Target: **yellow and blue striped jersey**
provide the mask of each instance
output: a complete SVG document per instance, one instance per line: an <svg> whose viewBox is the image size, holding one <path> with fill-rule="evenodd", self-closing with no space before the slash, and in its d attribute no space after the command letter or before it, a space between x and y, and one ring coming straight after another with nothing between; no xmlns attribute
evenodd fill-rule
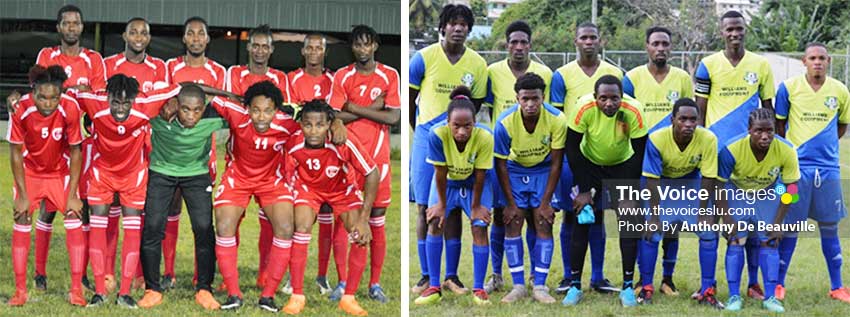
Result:
<svg viewBox="0 0 850 317"><path fill-rule="evenodd" d="M523 124L521 112L518 105L514 106L503 112L501 116L497 121L495 129L495 157L508 160L508 170L515 168L548 168L551 160L550 154L551 150L564 149L566 140L567 120L563 113L552 105L544 103L539 116L535 129L532 133L527 132Z"/></svg>
<svg viewBox="0 0 850 317"><path fill-rule="evenodd" d="M488 68L487 96L484 101L492 106L492 114L491 125L494 125L501 113L517 103L514 87L517 79L512 72L509 65L508 59L492 63ZM546 84L546 88L544 92L544 101L549 102L550 85L552 77L552 71L545 65L531 60L526 73L534 73L540 76Z"/></svg>
<svg viewBox="0 0 850 317"><path fill-rule="evenodd" d="M596 82L599 78L605 75L612 75L622 79L623 73L620 69L604 61L600 61L600 64L592 76L588 76L581 68L575 60L555 70L553 74L550 92L550 100L551 104L564 110L570 120L575 116L576 103L582 96L594 93L593 89Z"/></svg>
<svg viewBox="0 0 850 317"><path fill-rule="evenodd" d="M639 138L647 135L647 127L644 121L639 102L626 96L621 101L619 110L611 117L606 116L598 107L592 93L580 98L578 102L579 106L575 117L569 121L569 128L584 135L580 146L582 154L589 160L595 164L603 166L610 166L622 163L629 159L634 153L631 143L631 139Z"/></svg>
<svg viewBox="0 0 850 317"><path fill-rule="evenodd" d="M717 178L717 152L718 146L716 136L706 128L697 127L690 142L684 150L680 150L674 139L672 126L667 126L654 132L649 135L644 155L642 171L642 175L649 178L681 178L697 170L706 178Z"/></svg>
<svg viewBox="0 0 850 317"><path fill-rule="evenodd" d="M463 56L454 64L450 63L444 52L440 43L435 43L415 53L409 64L409 87L419 90L417 106L417 125L429 122L439 117L443 117L450 102L450 92L460 85L464 85L470 88L473 99L483 99L486 95L487 65L485 60L476 52L470 48L466 48Z"/></svg>
<svg viewBox="0 0 850 317"><path fill-rule="evenodd" d="M646 124L649 128L649 134L671 124L670 116L673 106L678 99L687 97L693 99L694 97L692 80L687 72L679 68L671 66L667 75L660 83L656 81L646 65L641 65L629 71L623 79L623 92L637 99L643 106L642 110Z"/></svg>
<svg viewBox="0 0 850 317"><path fill-rule="evenodd" d="M474 169L492 169L493 165L494 136L486 126L478 124L474 127L463 151L459 151L456 143L452 135L451 130L446 121L441 121L431 128L429 135L429 149L426 161L431 164L437 166L446 166L448 170L447 180L466 180L473 175Z"/></svg>
<svg viewBox="0 0 850 317"><path fill-rule="evenodd" d="M781 180L785 185L800 180L800 173L798 160L792 144L779 136L775 136L768 150L767 154L761 162L757 161L750 145L750 135L746 133L735 137L720 151L718 159L718 178L725 182L731 180L736 187L746 190L753 190L764 189L770 186L781 176Z"/></svg>

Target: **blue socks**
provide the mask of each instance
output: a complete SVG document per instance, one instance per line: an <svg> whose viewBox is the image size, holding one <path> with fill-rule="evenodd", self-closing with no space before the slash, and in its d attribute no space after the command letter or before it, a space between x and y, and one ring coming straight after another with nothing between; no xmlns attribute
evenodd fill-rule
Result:
<svg viewBox="0 0 850 317"><path fill-rule="evenodd" d="M537 264L533 267L534 286L545 285L551 263L552 256L554 249L554 240L551 238L538 238L534 246L532 259L536 259L532 262Z"/></svg>
<svg viewBox="0 0 850 317"><path fill-rule="evenodd" d="M473 245L473 271L474 279L473 288L474 290L483 289L484 285L484 281L487 271L488 260L489 254L489 246L485 245L481 246L477 245Z"/></svg>
<svg viewBox="0 0 850 317"><path fill-rule="evenodd" d="M562 222L561 225L559 239L560 237L560 244L562 260L564 274L563 272L563 279L571 279L570 257L571 239L573 227L573 224L571 223Z"/></svg>
<svg viewBox="0 0 850 317"><path fill-rule="evenodd" d="M417 246L418 250L419 260L421 275L424 276L429 275L427 252L426 244L426 240L417 240Z"/></svg>
<svg viewBox="0 0 850 317"><path fill-rule="evenodd" d="M446 240L445 244L446 252L446 276L457 276L457 270L459 263L461 251L461 240L456 238Z"/></svg>
<svg viewBox="0 0 850 317"><path fill-rule="evenodd" d="M491 226L490 239L490 245L491 253L490 251L491 263L492 269L494 274L502 275L502 266L503 262L502 260L504 252L505 230L505 226L496 226Z"/></svg>
<svg viewBox="0 0 850 317"><path fill-rule="evenodd" d="M591 259L591 282L601 282L604 278L603 272L606 239L605 224L600 223L598 224L591 224L589 230L589 244Z"/></svg>
<svg viewBox="0 0 850 317"><path fill-rule="evenodd" d="M428 273L430 280L429 286L433 287L440 287L440 283L441 259L443 247L443 236L441 235L436 236L428 235L426 239L426 245L428 256L427 258L428 262Z"/></svg>
<svg viewBox="0 0 850 317"><path fill-rule="evenodd" d="M653 240L640 239L639 244L639 267L642 286L653 284L654 271L658 253L658 242L652 241Z"/></svg>
<svg viewBox="0 0 850 317"><path fill-rule="evenodd" d="M819 228L821 235L821 246L829 274L831 286L831 291L842 287L841 270L842 265L841 248L837 232L838 228L836 223L829 224L819 224Z"/></svg>
<svg viewBox="0 0 850 317"><path fill-rule="evenodd" d="M699 244L699 260L701 272L701 287L700 292L702 293L707 289L714 286L716 282L715 277L717 257L718 239L708 240L700 239Z"/></svg>
<svg viewBox="0 0 850 317"><path fill-rule="evenodd" d="M778 281L779 269L779 253L776 248L766 247L760 247L759 252L759 265L762 271L763 276L765 299L775 296L775 289Z"/></svg>
<svg viewBox="0 0 850 317"><path fill-rule="evenodd" d="M740 289L741 277L745 259L744 260L745 255L744 246L740 245L729 245L725 257L725 268L729 290L729 297L737 295L740 296Z"/></svg>
<svg viewBox="0 0 850 317"><path fill-rule="evenodd" d="M519 237L505 237L505 254L513 282L513 285L525 285L524 276L524 252L522 242L522 237L518 236Z"/></svg>
<svg viewBox="0 0 850 317"><path fill-rule="evenodd" d="M747 238L745 246L746 254L746 258L748 273L748 286L758 284L758 271L760 262L758 258L760 247L760 243L759 238L755 235L751 235Z"/></svg>
<svg viewBox="0 0 850 317"><path fill-rule="evenodd" d="M535 228L532 226L526 225L526 229L525 236L527 246L529 254L533 254L534 247L537 239L536 232ZM536 259L532 256L530 260L531 264L531 270L533 273L536 266Z"/></svg>
<svg viewBox="0 0 850 317"><path fill-rule="evenodd" d="M662 265L663 267L663 277L672 276L674 272L675 266L677 259L678 250L679 246L679 238L665 238L663 241L663 248L664 252ZM640 270L643 271L643 268Z"/></svg>
<svg viewBox="0 0 850 317"><path fill-rule="evenodd" d="M780 258L779 263L778 278L777 283L784 286L785 284L785 278L791 263L792 256L794 252L798 239L796 235L792 237L787 235L780 241L778 248L778 253Z"/></svg>

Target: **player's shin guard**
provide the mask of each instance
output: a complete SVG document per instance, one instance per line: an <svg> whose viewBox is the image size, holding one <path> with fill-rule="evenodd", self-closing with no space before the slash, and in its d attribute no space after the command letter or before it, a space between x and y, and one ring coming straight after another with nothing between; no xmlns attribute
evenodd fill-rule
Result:
<svg viewBox="0 0 850 317"><path fill-rule="evenodd" d="M53 229L53 225L50 223L46 223L38 219L35 224L35 269L36 275L46 276L46 266Z"/></svg>
<svg viewBox="0 0 850 317"><path fill-rule="evenodd" d="M759 250L759 265L763 275L764 289L764 298L767 299L775 295L775 289L778 281L779 259L779 254L776 248L761 246Z"/></svg>
<svg viewBox="0 0 850 317"><path fill-rule="evenodd" d="M239 286L239 278L237 266L238 258L237 237L224 237L216 236L216 240L215 253L217 262L223 279L228 291L228 295L232 296L243 297Z"/></svg>
<svg viewBox="0 0 850 317"><path fill-rule="evenodd" d="M590 227L588 238L591 260L591 282L598 282L603 280L604 278L603 272L606 240L606 233L604 223L599 223L597 224L591 224Z"/></svg>
<svg viewBox="0 0 850 317"><path fill-rule="evenodd" d="M86 251L85 247L84 234L82 230L82 221L78 219L70 219L66 218L64 221L64 226L66 230L66 248L68 252L69 261L71 273L71 290L82 290L82 277L85 270L85 264L84 260Z"/></svg>
<svg viewBox="0 0 850 317"><path fill-rule="evenodd" d="M428 273L430 279L429 284L432 287L440 287L440 282L441 258L443 250L443 235L432 235L428 234L426 239L427 247Z"/></svg>
<svg viewBox="0 0 850 317"><path fill-rule="evenodd" d="M31 241L30 237L32 228L32 225L22 225L17 223L13 225L12 246L12 255L13 269L15 277L15 282L16 290L26 292L27 290L27 265Z"/></svg>
<svg viewBox="0 0 850 317"><path fill-rule="evenodd" d="M108 217L104 216L90 215L90 224L91 230L89 234L89 257L95 281L95 291L97 294L106 295L106 288L104 278L107 272L106 253L107 255L107 235Z"/></svg>
<svg viewBox="0 0 850 317"><path fill-rule="evenodd" d="M106 245L104 262L104 266L106 271L105 274L111 275L115 275L114 268L115 270L115 260L117 252L117 247L119 239L119 231L120 225L119 223L122 211L121 206L110 206L105 234L106 234Z"/></svg>
<svg viewBox="0 0 850 317"><path fill-rule="evenodd" d="M725 268L729 291L730 296L740 295L740 289L741 277L745 259L744 260L745 254L744 246L740 245L729 245L725 257Z"/></svg>
<svg viewBox="0 0 850 317"><path fill-rule="evenodd" d="M717 258L718 240L716 239L707 240L701 238L699 242L699 260L701 272L701 286L700 291L701 293L707 289L714 286L716 283L716 266Z"/></svg>
<svg viewBox="0 0 850 317"><path fill-rule="evenodd" d="M797 242L797 235L790 236L786 234L786 236L781 239L779 243L779 273L777 282L781 285L785 286L785 278L790 267L791 262L792 258Z"/></svg>
<svg viewBox="0 0 850 317"><path fill-rule="evenodd" d="M505 230L505 226L500 226L492 225L490 235L490 253L492 270L494 274L502 274L503 257L504 253Z"/></svg>
<svg viewBox="0 0 850 317"><path fill-rule="evenodd" d="M360 246L352 243L348 261L349 274L346 281L345 294L348 295L355 295L362 276L365 270L366 262L367 250L365 246Z"/></svg>
<svg viewBox="0 0 850 317"><path fill-rule="evenodd" d="M638 250L638 241L641 239L635 238L620 237L619 241L622 261L623 280L625 284L633 284L634 271L635 267Z"/></svg>
<svg viewBox="0 0 850 317"><path fill-rule="evenodd" d="M654 240L641 239L639 243L639 264L641 281L642 285L639 286L652 285L654 276L655 264L657 260L658 250L658 242Z"/></svg>
<svg viewBox="0 0 850 317"><path fill-rule="evenodd" d="M838 235L838 225L834 223L827 224L823 223L819 223L819 228L821 236L821 247L826 263L830 278L831 290L834 290L842 287L842 279L841 275L842 261L840 241Z"/></svg>
<svg viewBox="0 0 850 317"><path fill-rule="evenodd" d="M165 231L165 235L162 244L162 248L164 264L164 275L174 277L175 275L175 267L176 249L179 232L180 214L168 216Z"/></svg>
<svg viewBox="0 0 850 317"><path fill-rule="evenodd" d="M509 269L511 273L512 280L514 285L525 285L524 276L524 254L521 235L516 237L505 237L505 253Z"/></svg>
<svg viewBox="0 0 850 317"><path fill-rule="evenodd" d="M760 241L756 236L748 237L745 246L747 267L748 273L748 286L758 284L758 271L760 262L758 258L760 251Z"/></svg>
<svg viewBox="0 0 850 317"><path fill-rule="evenodd" d="M563 275L563 279L571 279L570 268L570 245L571 247L570 239L572 235L573 223L562 222L559 235L560 241L559 240L561 251L562 261L564 274Z"/></svg>
<svg viewBox="0 0 850 317"><path fill-rule="evenodd" d="M291 267L291 282L293 289L293 294L299 295L303 295L304 274L306 267L306 263L308 252L307 252L311 237L311 233L305 233L295 232L293 238L293 244L290 263Z"/></svg>
<svg viewBox="0 0 850 317"><path fill-rule="evenodd" d="M679 245L679 239L676 237L672 237L668 238L664 238L663 243L663 251L664 251L662 264L663 270L663 277L672 276L674 272L675 266L677 261L677 257Z"/></svg>
<svg viewBox="0 0 850 317"><path fill-rule="evenodd" d="M260 229L258 244L259 258L259 263L258 272L261 276L265 274L268 267L269 260L267 256L270 252L272 246L273 236L273 229L271 224L264 212L260 212L258 216L259 217Z"/></svg>
<svg viewBox="0 0 850 317"><path fill-rule="evenodd" d="M317 216L317 221L319 225L318 252L318 269L317 276L326 276L330 260L330 256L333 239L333 214L329 213L319 213Z"/></svg>
<svg viewBox="0 0 850 317"><path fill-rule="evenodd" d="M539 286L545 285L546 279L548 276L552 256L554 249L554 240L551 238L542 238L538 237L534 245L533 254L532 258L536 260L532 261L535 265L533 269L534 285Z"/></svg>
<svg viewBox="0 0 850 317"><path fill-rule="evenodd" d="M139 258L141 238L141 216L124 216L122 222L124 234L122 245L122 251L121 255L122 261L122 275L119 295L128 295L134 279L136 275L136 270L139 263Z"/></svg>
<svg viewBox="0 0 850 317"><path fill-rule="evenodd" d="M448 239L445 241L446 265L446 277L453 276L457 276L457 269L459 265L460 255L462 246L462 242L458 237L453 239Z"/></svg>
<svg viewBox="0 0 850 317"><path fill-rule="evenodd" d="M474 277L473 290L482 290L484 287L484 281L487 271L488 260L490 248L486 245L473 245L473 275Z"/></svg>
<svg viewBox="0 0 850 317"><path fill-rule="evenodd" d="M378 217L372 217L369 219L369 223L372 235L372 239L370 243L370 271L371 273L369 285L379 284L383 265L385 260L386 252L385 216L380 216Z"/></svg>
<svg viewBox="0 0 850 317"><path fill-rule="evenodd" d="M276 265L272 265L267 268L267 278L266 283L262 292L262 297L274 297L275 293L280 282L289 265L291 259L292 243L292 239L280 239L276 237L273 237L272 246L268 256L270 263L274 263Z"/></svg>
<svg viewBox="0 0 850 317"><path fill-rule="evenodd" d="M334 225L333 242L333 253L335 265L338 276L338 282L346 281L348 276L347 272L348 246L348 233L340 217L337 217Z"/></svg>

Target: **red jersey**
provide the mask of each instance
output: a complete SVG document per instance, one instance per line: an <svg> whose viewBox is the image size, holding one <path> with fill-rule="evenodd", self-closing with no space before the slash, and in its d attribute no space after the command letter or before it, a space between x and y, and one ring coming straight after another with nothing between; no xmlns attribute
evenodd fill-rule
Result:
<svg viewBox="0 0 850 317"><path fill-rule="evenodd" d="M366 175L375 169L375 163L364 151L358 141L354 139L347 140L345 145L337 146L327 140L324 147L319 149L306 148L303 132L300 130L295 133L287 144L286 148L289 159L287 169L292 171L296 184L307 186L311 191L330 192L345 191L351 184L350 180L345 176L351 173ZM353 167L354 171L348 170Z"/></svg>
<svg viewBox="0 0 850 317"><path fill-rule="evenodd" d="M50 116L44 116L37 110L31 93L23 96L20 100L20 108L11 116L7 133L7 141L13 144L21 144L25 147L23 154L26 175L34 177L57 177L69 175L68 157L69 145L79 145L82 141L79 107L76 100L62 93L58 107Z"/></svg>
<svg viewBox="0 0 850 317"><path fill-rule="evenodd" d="M283 150L291 135L300 128L289 115L277 110L268 130L262 133L257 132L254 128L248 111L239 104L234 103L225 98L215 97L210 103L228 123L230 128L230 157L225 174L250 182L264 182L275 178L284 179L283 165Z"/></svg>
<svg viewBox="0 0 850 317"><path fill-rule="evenodd" d="M93 138L95 153L92 159L93 172L106 171L115 174L125 174L135 172L147 168L147 161L145 153L145 139L150 119L158 115L163 105L170 99L177 96L180 91L179 85L172 85L166 88L140 94L135 99L127 119L122 122L116 121L111 114L105 91L93 93L84 92L76 94L76 98L84 112L88 114L93 123Z"/></svg>
<svg viewBox="0 0 850 317"><path fill-rule="evenodd" d="M291 97L291 92L289 79L285 73L279 70L269 67L267 71L264 75L258 75L250 73L247 65L240 65L236 66L231 66L227 71L225 83L226 83L225 90L241 96L252 85L265 80L271 81L276 86L280 89L284 99L283 103L290 103Z"/></svg>
<svg viewBox="0 0 850 317"><path fill-rule="evenodd" d="M106 88L106 83L105 68L103 58L98 52L85 48L81 48L80 53L76 56L69 56L62 54L59 46L53 47L45 47L39 53L35 64L46 67L54 65L59 65L63 67L68 78L62 86L69 87L79 85L88 85L94 91Z"/></svg>
<svg viewBox="0 0 850 317"><path fill-rule="evenodd" d="M135 78L139 83L140 91L147 92L154 90L154 83L161 82L166 82L166 70L165 63L160 59L146 54L145 58L142 63L138 64L128 61L123 52L106 58L104 61L106 69L106 77L109 78L116 74L123 74L129 77Z"/></svg>
<svg viewBox="0 0 850 317"><path fill-rule="evenodd" d="M292 103L301 104L305 103L314 99L325 99L330 93L333 80L333 74L326 68L320 76L313 76L307 73L302 67L288 73L289 81L292 88Z"/></svg>
<svg viewBox="0 0 850 317"><path fill-rule="evenodd" d="M206 58L206 63L201 67L190 67L184 60L184 56L180 56L170 59L166 63L166 80L169 84L173 84L187 82L191 82L208 85L214 88L221 89L225 89L225 83L226 69L221 65L209 58Z"/></svg>
<svg viewBox="0 0 850 317"><path fill-rule="evenodd" d="M399 77L396 70L380 63L376 63L375 71L368 75L359 74L353 64L338 70L334 77L333 86L329 99L329 105L338 110L342 110L345 103L349 102L365 108L381 95L385 93L384 102L386 108L400 109L399 88ZM363 144L368 154L377 161L389 160L389 126L368 119L360 118L347 124L348 131Z"/></svg>

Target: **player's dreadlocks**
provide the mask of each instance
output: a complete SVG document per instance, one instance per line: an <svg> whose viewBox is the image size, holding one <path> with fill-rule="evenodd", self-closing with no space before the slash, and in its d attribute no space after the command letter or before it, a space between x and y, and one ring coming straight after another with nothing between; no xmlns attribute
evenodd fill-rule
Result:
<svg viewBox="0 0 850 317"><path fill-rule="evenodd" d="M280 110L283 105L283 99L281 91L270 81L266 80L259 82L252 85L245 91L244 98L244 104L246 108L250 107L251 102L255 97L260 96L264 96L272 100L274 107Z"/></svg>
<svg viewBox="0 0 850 317"><path fill-rule="evenodd" d="M518 78L514 86L514 89L517 93L521 90L529 90L540 89L541 91L545 91L546 85L545 81L538 75L532 72L529 72Z"/></svg>
<svg viewBox="0 0 850 317"><path fill-rule="evenodd" d="M475 107L471 100L472 92L467 86L459 85L451 92L450 97L451 101L448 106L447 113L447 117L450 118L453 112L457 110L469 110L473 114L473 118L476 112Z"/></svg>
<svg viewBox="0 0 850 317"><path fill-rule="evenodd" d="M748 126L751 128L755 121L764 120L770 121L772 125L774 122L774 113L772 109L768 108L759 108L750 112L748 119Z"/></svg>
<svg viewBox="0 0 850 317"><path fill-rule="evenodd" d="M130 99L134 98L138 95L139 89L139 85L136 79L127 76L123 74L117 74L110 77L107 81L107 85L106 89L109 96L116 97L122 97L122 95L126 98Z"/></svg>
<svg viewBox="0 0 850 317"><path fill-rule="evenodd" d="M354 25L350 34L349 42L352 43L359 39L365 39L367 43L373 43L380 44L380 40L378 35L376 31L369 25Z"/></svg>
<svg viewBox="0 0 850 317"><path fill-rule="evenodd" d="M315 99L308 102L303 105L301 111L297 114L296 119L298 122L302 119L304 114L313 112L320 113L325 113L328 121L333 121L335 117L335 110L322 99Z"/></svg>
<svg viewBox="0 0 850 317"><path fill-rule="evenodd" d="M58 65L54 65L46 68L39 65L35 65L29 70L28 77L33 88L43 84L49 84L54 85L61 89L64 81L68 78L62 67Z"/></svg>
<svg viewBox="0 0 850 317"><path fill-rule="evenodd" d="M455 19L459 17L463 19L468 26L469 30L471 30L474 24L474 18L472 10L468 6L460 4L448 4L442 8L439 18L439 29L440 33L444 35L444 30L445 26Z"/></svg>

